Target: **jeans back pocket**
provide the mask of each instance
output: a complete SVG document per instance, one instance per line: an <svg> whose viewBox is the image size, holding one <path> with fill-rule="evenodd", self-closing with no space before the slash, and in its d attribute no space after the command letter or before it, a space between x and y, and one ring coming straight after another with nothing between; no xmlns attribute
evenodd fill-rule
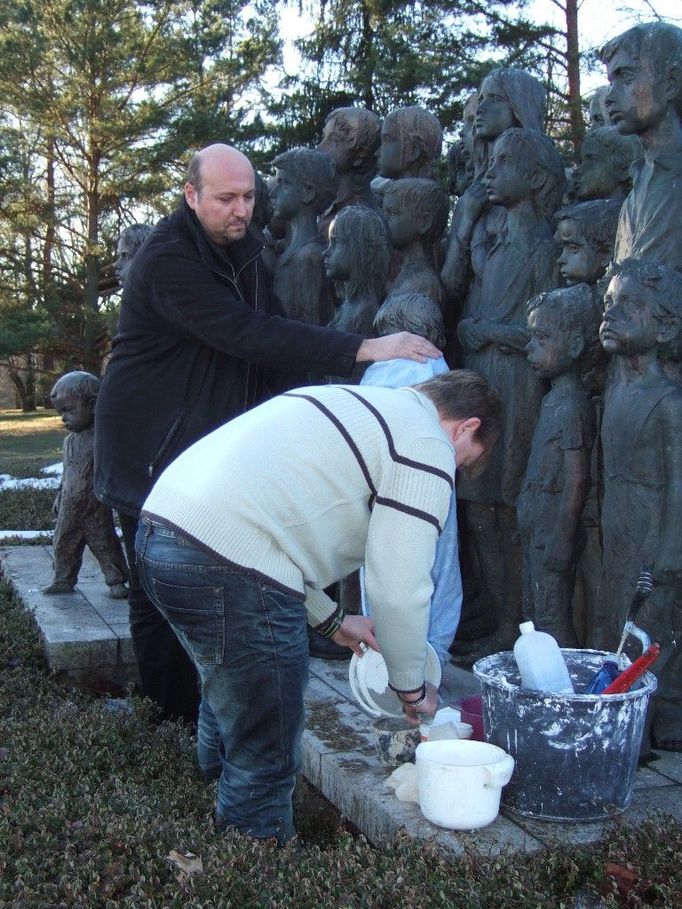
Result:
<svg viewBox="0 0 682 909"><path fill-rule="evenodd" d="M220 665L224 660L224 598L222 586L190 587L170 584L153 578L152 583L155 595L155 604L163 614L192 658L199 667Z"/></svg>

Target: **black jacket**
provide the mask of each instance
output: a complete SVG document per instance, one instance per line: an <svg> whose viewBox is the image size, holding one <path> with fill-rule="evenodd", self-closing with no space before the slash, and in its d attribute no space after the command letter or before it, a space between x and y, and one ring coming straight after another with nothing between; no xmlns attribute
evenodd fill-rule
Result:
<svg viewBox="0 0 682 909"><path fill-rule="evenodd" d="M299 383L305 370L349 376L362 338L286 319L271 290L270 281L260 257L261 245L250 234L223 250L210 241L185 201L172 215L159 223L132 263L124 291L118 330L96 405L95 434L95 493L102 501L126 513L137 514L158 473L183 450L213 429L274 393Z"/></svg>

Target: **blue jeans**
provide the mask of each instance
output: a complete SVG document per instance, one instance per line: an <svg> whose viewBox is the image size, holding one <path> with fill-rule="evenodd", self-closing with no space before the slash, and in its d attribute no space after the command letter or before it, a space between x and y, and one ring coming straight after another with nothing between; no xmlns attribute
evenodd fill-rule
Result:
<svg viewBox="0 0 682 909"><path fill-rule="evenodd" d="M206 777L219 776L216 812L219 825L231 825L247 835L286 842L294 834L292 800L295 778L301 764L301 739L304 726L304 693L308 678L308 646L304 603L236 566L232 566L173 531L143 519L136 538L139 575L149 597L169 623L196 666L201 679L202 695L198 726L199 764Z"/></svg>

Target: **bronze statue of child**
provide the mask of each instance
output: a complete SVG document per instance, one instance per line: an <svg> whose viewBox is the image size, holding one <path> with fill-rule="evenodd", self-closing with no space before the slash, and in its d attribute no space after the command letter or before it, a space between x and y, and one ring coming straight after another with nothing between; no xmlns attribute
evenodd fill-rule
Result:
<svg viewBox="0 0 682 909"><path fill-rule="evenodd" d="M638 136L643 148L643 156L632 165L633 186L623 205L615 246L614 261L621 261L627 258L645 259L682 272L682 178L682 29L670 23L659 21L637 25L608 42L600 52L601 61L606 64L610 87L605 99L607 111L618 132L625 136Z"/></svg>
<svg viewBox="0 0 682 909"><path fill-rule="evenodd" d="M433 178L441 154L443 133L439 120L434 114L419 106L408 106L391 111L386 117L382 125L378 167L378 172L381 177L393 179L412 177Z"/></svg>
<svg viewBox="0 0 682 909"><path fill-rule="evenodd" d="M322 261L325 244L319 234L317 220L335 198L338 181L333 163L329 156L318 150L300 147L285 152L274 158L275 177L272 187L273 217L288 225L288 242L275 264L273 284L275 291L288 317L311 324L326 325L333 316L334 304L332 289L326 277Z"/></svg>
<svg viewBox="0 0 682 909"><path fill-rule="evenodd" d="M615 127L604 127L586 132L580 151L581 162L571 171L576 199L582 201L601 199L617 199L623 201L631 188L630 168L634 161L642 155L642 145L635 135L621 135Z"/></svg>
<svg viewBox="0 0 682 909"><path fill-rule="evenodd" d="M659 360L660 349L678 340L682 329L682 275L653 263L629 259L611 266L600 333L601 344L614 361L605 392L601 436L603 456L603 493L602 516L603 558L598 607L589 645L612 650L618 643L641 568L651 566L656 585L637 617L637 624L662 645L662 653L654 668L660 683L653 710L652 739L655 748L682 751L682 653L674 642L682 640L682 539L679 523L682 512L682 387L665 375Z"/></svg>
<svg viewBox="0 0 682 909"><path fill-rule="evenodd" d="M576 566L581 547L581 517L590 483L591 454L595 435L595 414L591 396L582 381L583 362L599 344L598 332L601 316L590 289L585 283L540 294L528 302L528 326L531 337L526 348L529 366L539 375L550 381L551 387L543 399L534 432L526 472L518 497L517 512L523 559L523 615L534 621L537 628L553 635L562 647L575 647L578 642L572 616L572 600Z"/></svg>
<svg viewBox="0 0 682 909"><path fill-rule="evenodd" d="M94 411L100 384L99 379L87 372L75 371L63 376L56 382L51 392L52 404L61 416L68 433L63 443L63 471L61 485L53 507L57 519L53 542L54 577L52 583L42 591L46 594L64 594L72 592L77 581L85 546L89 547L99 563L109 589L109 595L116 599L125 599L128 593L126 583L128 572L121 544L116 534L111 509L96 498L92 488L94 460Z"/></svg>
<svg viewBox="0 0 682 909"><path fill-rule="evenodd" d="M587 283L593 288L604 275L613 255L614 244L622 201L615 199L596 199L561 208L556 212L555 217L557 224L556 239L561 245L561 253L558 259L561 276L568 285Z"/></svg>
<svg viewBox="0 0 682 909"><path fill-rule="evenodd" d="M323 262L328 278L340 284L342 300L329 324L332 328L369 337L375 336L373 321L384 295L391 250L391 245L386 223L379 213L363 205L352 205L344 208L338 213L330 225L329 244L323 255Z"/></svg>
<svg viewBox="0 0 682 909"><path fill-rule="evenodd" d="M495 612L499 632L489 647L503 650L516 640L521 609L521 554L516 531L516 508L518 492L525 473L532 437L546 384L529 366L524 352L529 339L526 308L528 300L541 292L555 289L559 284L552 216L564 191L565 177L560 154L549 138L534 130L510 128L497 139L485 183L489 201L506 214L493 235L483 217L477 221L471 237L471 262L474 278L467 295L458 327L463 366L482 373L503 398L503 428L501 438L479 478L463 477L457 497L463 502L467 537L480 567L481 601L488 600Z"/></svg>
<svg viewBox="0 0 682 909"><path fill-rule="evenodd" d="M404 330L407 318L413 332L426 338L442 350L445 345L445 329L443 317L444 291L438 272L434 264L434 245L438 243L446 228L449 208L448 193L435 181L423 178L403 178L392 183L385 189L383 211L393 246L400 254L400 269L386 299L379 309L374 320L374 327L378 335L385 335Z"/></svg>

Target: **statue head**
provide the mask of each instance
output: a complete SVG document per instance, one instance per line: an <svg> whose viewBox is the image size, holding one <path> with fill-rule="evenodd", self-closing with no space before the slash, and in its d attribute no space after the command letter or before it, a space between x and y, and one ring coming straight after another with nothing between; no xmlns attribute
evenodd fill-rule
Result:
<svg viewBox="0 0 682 909"><path fill-rule="evenodd" d="M405 331L424 337L441 350L444 348L446 340L443 316L440 306L430 295L413 291L391 292L376 314L373 324L377 335L383 336Z"/></svg>
<svg viewBox="0 0 682 909"><path fill-rule="evenodd" d="M123 286L127 277L131 263L136 254L152 231L152 227L144 224L133 224L123 230L119 236L117 247L117 258L114 263L113 267L120 286Z"/></svg>
<svg viewBox="0 0 682 909"><path fill-rule="evenodd" d="M606 353L623 356L633 356L655 350L662 355L678 359L677 352L682 324L682 275L663 266L641 260L628 259L612 264L606 273L605 280L608 284L604 299L604 316L599 332L602 345Z"/></svg>
<svg viewBox="0 0 682 909"><path fill-rule="evenodd" d="M459 138L464 145L465 150L469 155L473 155L473 142L474 138L476 114L479 98L478 91L474 91L469 95L464 103L463 112L462 126L460 130Z"/></svg>
<svg viewBox="0 0 682 909"><path fill-rule="evenodd" d="M408 176L421 177L432 177L435 163L440 156L442 147L442 129L438 120L432 113L419 106L411 106L394 110L385 118L382 128L378 170L380 176L395 179Z"/></svg>
<svg viewBox="0 0 682 909"><path fill-rule="evenodd" d="M391 253L391 245L385 221L378 212L363 205L350 205L340 210L331 223L329 231L329 244L323 255L323 261L327 275L331 279L346 282L345 299L353 300L373 296L379 299L383 296Z"/></svg>
<svg viewBox="0 0 682 909"><path fill-rule="evenodd" d="M491 163L485 175L488 197L491 202L509 208L528 198L532 199L535 211L542 216L550 216L559 205L566 183L564 167L559 153L549 137L532 129L512 128L505 131L495 142Z"/></svg>
<svg viewBox="0 0 682 909"><path fill-rule="evenodd" d="M50 396L53 407L58 411L66 428L70 431L77 433L89 428L93 424L94 418L95 403L99 392L100 380L92 374L82 371L73 371L61 377L52 388Z"/></svg>
<svg viewBox="0 0 682 909"><path fill-rule="evenodd" d="M508 128L519 127L541 131L543 127L546 103L546 93L539 81L524 70L509 67L493 70L483 81L478 93L478 101L475 120L475 135L477 139L493 140Z"/></svg>
<svg viewBox="0 0 682 909"><path fill-rule="evenodd" d="M376 166L376 157L381 137L381 123L379 118L373 111L357 107L346 107L334 110L327 116L324 127L322 140L318 146L319 150L330 156L334 162L338 174L352 173L370 176L374 173Z"/></svg>
<svg viewBox="0 0 682 909"><path fill-rule="evenodd" d="M448 191L450 195L460 197L473 182L474 172L472 156L466 150L464 142L460 140L449 147L446 156L448 171Z"/></svg>
<svg viewBox="0 0 682 909"><path fill-rule="evenodd" d="M600 59L606 65L610 87L605 98L605 105L611 121L623 135L645 134L662 123L671 109L677 117L682 117L682 29L668 23L660 21L637 25L611 40L600 50Z"/></svg>
<svg viewBox="0 0 682 909"><path fill-rule="evenodd" d="M396 249L403 249L419 238L426 245L435 243L444 234L449 214L449 201L447 193L436 181L423 178L403 178L390 184L384 192L384 213L393 245Z"/></svg>
<svg viewBox="0 0 682 909"><path fill-rule="evenodd" d="M284 221L291 220L305 208L316 214L321 214L334 200L338 186L338 180L332 159L320 150L298 147L282 153L274 159L275 177L272 187L273 209L274 217Z"/></svg>
<svg viewBox="0 0 682 909"><path fill-rule="evenodd" d="M634 160L642 155L642 148L639 139L633 135L623 135L614 127L609 126L591 130L585 135L581 148L581 163L574 168L573 177L577 198L582 201L593 199L605 199L617 196L623 198L629 191L631 183L629 169Z"/></svg>
<svg viewBox="0 0 682 909"><path fill-rule="evenodd" d="M609 85L603 85L595 89L589 97L589 107L590 129L597 129L603 127L612 125L605 104L605 99L609 89Z"/></svg>
<svg viewBox="0 0 682 909"><path fill-rule="evenodd" d="M526 349L529 366L541 376L550 379L592 362L599 348L599 328L601 320L601 313L595 301L592 289L583 283L535 295L527 304L528 326L531 337Z"/></svg>
<svg viewBox="0 0 682 909"><path fill-rule="evenodd" d="M612 258L621 205L620 200L610 199L599 199L565 207L556 212L557 230L555 238L563 246L558 261L562 277L569 284L585 283L593 285L603 276Z"/></svg>

